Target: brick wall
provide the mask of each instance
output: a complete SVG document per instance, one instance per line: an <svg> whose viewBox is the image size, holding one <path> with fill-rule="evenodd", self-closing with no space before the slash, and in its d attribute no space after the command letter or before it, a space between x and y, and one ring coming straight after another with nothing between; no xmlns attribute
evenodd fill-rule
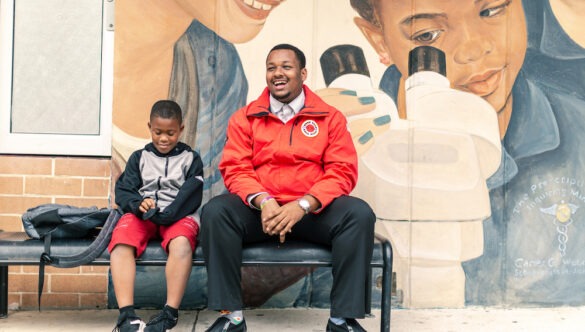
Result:
<svg viewBox="0 0 585 332"><path fill-rule="evenodd" d="M88 206L109 207L111 160L106 158L45 157L23 156L0 156L0 230L5 231L23 231L20 217L26 209L40 204L51 203L67 204L82 207ZM105 308L107 304L108 266L84 266L75 268L64 269L49 267L45 270L45 283L42 301L43 308ZM34 309L37 305L38 266L10 266L9 271L9 296L8 301L10 309Z"/></svg>

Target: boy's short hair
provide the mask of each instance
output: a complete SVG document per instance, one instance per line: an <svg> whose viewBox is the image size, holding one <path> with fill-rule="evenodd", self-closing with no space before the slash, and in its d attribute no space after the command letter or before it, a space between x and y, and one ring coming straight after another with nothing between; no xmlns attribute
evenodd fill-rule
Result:
<svg viewBox="0 0 585 332"><path fill-rule="evenodd" d="M174 119L178 120L179 124L182 124L183 119L182 116L182 112L181 108L175 101L169 100L160 100L155 102L151 110L150 117L151 121L154 117L158 117L166 119Z"/></svg>
<svg viewBox="0 0 585 332"><path fill-rule="evenodd" d="M271 49L269 53L270 53L275 50L277 50L284 49L293 51L296 55L296 56L299 61L300 65L300 69L301 69L305 68L306 64L306 58L303 52L298 48L292 45L288 44L278 44Z"/></svg>
<svg viewBox="0 0 585 332"><path fill-rule="evenodd" d="M374 25L374 26L381 27L377 16L375 7L374 0L350 0L350 4L359 15L366 20Z"/></svg>

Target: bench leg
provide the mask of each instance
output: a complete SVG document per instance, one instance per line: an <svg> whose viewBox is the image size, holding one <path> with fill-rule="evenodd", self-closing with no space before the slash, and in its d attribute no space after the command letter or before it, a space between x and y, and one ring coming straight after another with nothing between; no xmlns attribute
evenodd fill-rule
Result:
<svg viewBox="0 0 585 332"><path fill-rule="evenodd" d="M366 291L365 293L366 297L365 301L366 305L365 311L367 317L371 315L371 310L372 290L372 281L373 269L371 266L368 270L368 273L366 279Z"/></svg>
<svg viewBox="0 0 585 332"><path fill-rule="evenodd" d="M384 264L383 269L382 283L381 324L381 332L389 332L390 330L391 293L392 277L392 265L393 261L391 243L388 241L382 243L383 257Z"/></svg>
<svg viewBox="0 0 585 332"><path fill-rule="evenodd" d="M8 311L8 266L2 265L0 268L0 318L6 318Z"/></svg>

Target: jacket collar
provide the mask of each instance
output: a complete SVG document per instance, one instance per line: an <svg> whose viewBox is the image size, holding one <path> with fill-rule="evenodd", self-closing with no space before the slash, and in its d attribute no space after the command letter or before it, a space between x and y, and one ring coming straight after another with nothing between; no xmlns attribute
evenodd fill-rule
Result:
<svg viewBox="0 0 585 332"><path fill-rule="evenodd" d="M265 88L259 97L255 101L251 102L247 108L246 113L247 116L264 116L270 114L270 93L268 89L269 88ZM318 108L318 105L324 103L320 98L305 85L303 83L303 91L305 95L305 99L304 106L303 105L298 113L309 111ZM324 108L319 108L319 111L322 112L328 113L328 109Z"/></svg>
<svg viewBox="0 0 585 332"><path fill-rule="evenodd" d="M145 150L153 153L157 156L160 157L170 157L178 155L184 151L191 151L191 150L190 146L182 142L178 142L176 146L170 152L166 154L162 154L155 148L153 143L152 142L147 144L144 148Z"/></svg>

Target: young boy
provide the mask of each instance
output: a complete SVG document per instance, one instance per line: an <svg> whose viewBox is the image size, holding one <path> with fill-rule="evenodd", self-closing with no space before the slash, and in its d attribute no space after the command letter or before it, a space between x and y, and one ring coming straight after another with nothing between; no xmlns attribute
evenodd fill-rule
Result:
<svg viewBox="0 0 585 332"><path fill-rule="evenodd" d="M199 225L194 216L202 200L203 178L203 168L200 156L187 145L179 141L179 137L184 128L181 108L175 101L161 100L153 104L148 125L152 141L143 148L134 152L130 157L124 171L116 182L115 188L116 204L125 212L114 229L108 249L110 253L112 280L120 313L115 331L166 331L171 329L177 324L179 308L192 267L192 253L195 248ZM149 240L156 237L162 238L162 246L169 256L165 271L167 287L167 301L162 311L146 324L134 312L134 289L136 266L134 259L142 254Z"/></svg>
<svg viewBox="0 0 585 332"><path fill-rule="evenodd" d="M585 281L580 270L571 268L567 262L585 262L585 253L582 249L585 238L583 215L578 207L583 206L582 194L585 153L582 144L585 137L582 129L585 125L585 99L581 93L583 50L563 29L551 6L558 1L530 0L510 0L446 0L442 1L426 0L407 1L395 0L351 0L351 5L363 16L355 21L379 55L382 63L390 65L380 82L380 88L395 100L400 114L406 115L404 81L408 74L408 50L419 45L431 45L442 49L446 55L447 76L454 88L474 93L489 102L498 113L500 134L502 138L502 159L499 170L489 178L491 217L483 223L483 255L464 263L466 304L483 305L514 305L537 304L550 306L584 303ZM576 1L562 1L561 6L575 7ZM573 15L580 10L576 7L569 9ZM542 264L530 264L526 262L546 262Z"/></svg>

